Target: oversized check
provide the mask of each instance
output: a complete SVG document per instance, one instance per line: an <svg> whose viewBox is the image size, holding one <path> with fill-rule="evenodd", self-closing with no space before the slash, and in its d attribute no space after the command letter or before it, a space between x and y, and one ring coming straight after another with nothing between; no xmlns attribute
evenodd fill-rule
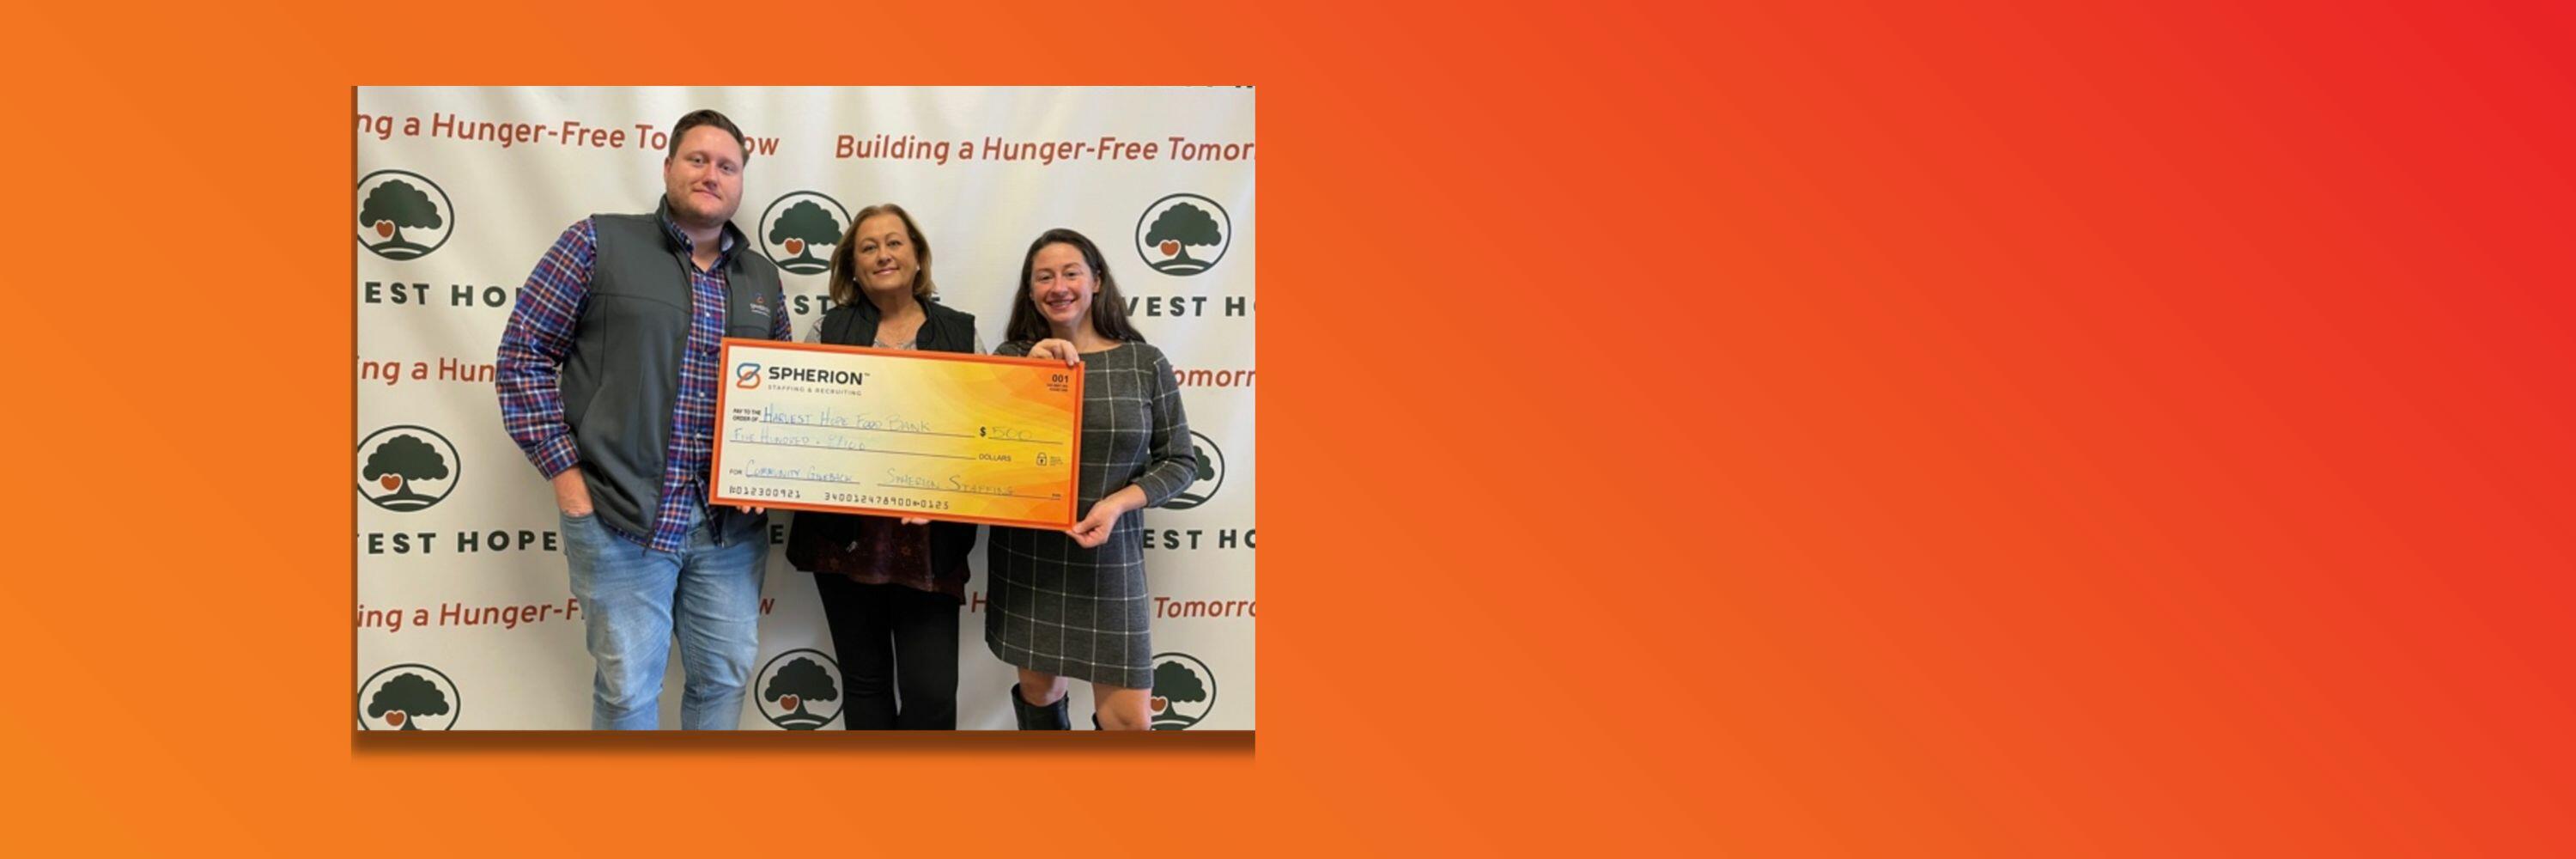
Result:
<svg viewBox="0 0 2576 859"><path fill-rule="evenodd" d="M715 503L1061 529L1075 522L1083 373L1058 361L727 338L722 340L727 379L720 387L710 497Z"/></svg>

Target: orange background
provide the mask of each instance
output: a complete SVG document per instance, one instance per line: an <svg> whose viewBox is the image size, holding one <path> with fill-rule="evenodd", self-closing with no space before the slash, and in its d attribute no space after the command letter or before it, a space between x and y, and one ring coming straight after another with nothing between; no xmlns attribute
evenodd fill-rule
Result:
<svg viewBox="0 0 2576 859"><path fill-rule="evenodd" d="M511 4L231 7L40 3L13 13L6 233L20 241L8 359L11 551L0 584L0 745L10 840L115 852L991 851L1020 854L1451 853L2568 854L2571 780L2570 312L2571 8L2561 3L2121 3L2050 5L1534 4L1027 5L1007 13L868 6L619 4L613 12ZM355 747L350 732L351 83L609 82L1229 82L1261 85L1263 597L1258 745L1207 738L472 738Z"/></svg>

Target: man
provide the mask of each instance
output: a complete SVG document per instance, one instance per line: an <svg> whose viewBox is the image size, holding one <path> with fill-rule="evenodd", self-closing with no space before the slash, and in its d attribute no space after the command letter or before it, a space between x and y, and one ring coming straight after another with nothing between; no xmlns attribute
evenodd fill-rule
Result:
<svg viewBox="0 0 2576 859"><path fill-rule="evenodd" d="M667 190L654 213L592 216L569 227L536 266L519 295L498 349L496 383L506 430L554 487L573 594L579 601L595 666L592 727L596 729L655 729L668 648L676 631L686 678L680 719L685 729L734 729L757 651L758 604L767 557L766 512L706 504L722 336L789 340L779 274L730 219L739 207L748 143L728 117L701 109L677 121L662 168Z"/></svg>

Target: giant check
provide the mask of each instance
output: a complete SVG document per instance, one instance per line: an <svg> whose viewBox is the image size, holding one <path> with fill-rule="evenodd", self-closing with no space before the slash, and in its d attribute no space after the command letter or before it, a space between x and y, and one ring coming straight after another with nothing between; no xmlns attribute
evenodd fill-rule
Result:
<svg viewBox="0 0 2576 859"><path fill-rule="evenodd" d="M722 342L727 376L719 397L710 497L716 503L1062 529L1075 523L1083 373L1056 361L727 338Z"/></svg>

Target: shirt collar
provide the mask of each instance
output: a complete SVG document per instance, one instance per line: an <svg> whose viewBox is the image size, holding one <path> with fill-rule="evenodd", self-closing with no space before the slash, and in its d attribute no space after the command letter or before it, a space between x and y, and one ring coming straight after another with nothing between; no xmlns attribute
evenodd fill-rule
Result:
<svg viewBox="0 0 2576 859"><path fill-rule="evenodd" d="M693 252L694 248L687 236L682 232L670 214L670 206L666 195L660 201L656 209L657 219L667 238L677 248L685 252ZM729 221L721 225L719 252L717 267L722 267L737 247L740 231Z"/></svg>

